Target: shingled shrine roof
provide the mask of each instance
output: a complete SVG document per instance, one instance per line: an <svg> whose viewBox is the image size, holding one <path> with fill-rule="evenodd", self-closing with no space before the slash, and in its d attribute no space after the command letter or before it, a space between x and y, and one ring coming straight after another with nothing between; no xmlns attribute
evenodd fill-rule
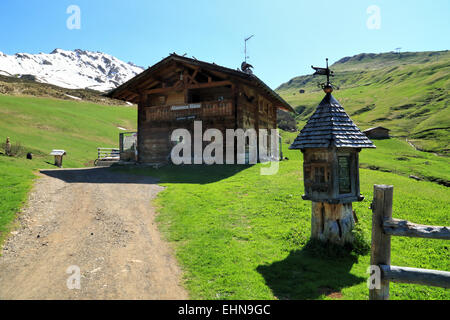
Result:
<svg viewBox="0 0 450 320"><path fill-rule="evenodd" d="M370 140L360 130L354 123L337 100L333 96L330 91L325 97L320 104L299 135L290 147L290 149L323 148L333 147L342 148L376 148Z"/></svg>

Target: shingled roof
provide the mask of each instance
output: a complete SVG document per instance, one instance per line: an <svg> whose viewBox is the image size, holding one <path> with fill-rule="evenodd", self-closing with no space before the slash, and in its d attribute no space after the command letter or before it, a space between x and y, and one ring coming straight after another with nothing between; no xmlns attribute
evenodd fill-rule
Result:
<svg viewBox="0 0 450 320"><path fill-rule="evenodd" d="M323 148L335 147L340 148L376 148L373 144L360 130L353 122L340 104L331 93L327 93L325 97L320 104L299 135L290 147L290 149Z"/></svg>
<svg viewBox="0 0 450 320"><path fill-rule="evenodd" d="M211 70L223 73L223 74L232 79L239 79L264 92L272 99L276 107L289 112L294 112L293 108L280 96L255 75L246 73L242 71L221 66L214 63L210 63L178 55L174 53L167 57L138 75L131 79L127 82L107 93L106 96L112 98L129 101L134 103L138 103L139 99L137 95L131 99L124 99L123 97L124 93L131 88L134 90L142 84L145 84L149 77L150 79L154 73L173 62L176 62L202 68L206 70Z"/></svg>

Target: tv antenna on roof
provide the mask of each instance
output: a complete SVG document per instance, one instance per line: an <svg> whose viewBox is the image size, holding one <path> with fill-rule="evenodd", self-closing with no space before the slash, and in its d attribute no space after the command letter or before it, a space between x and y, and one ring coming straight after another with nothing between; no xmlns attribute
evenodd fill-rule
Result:
<svg viewBox="0 0 450 320"><path fill-rule="evenodd" d="M247 41L249 41L252 37L253 39L254 35L249 36L251 37L246 38L244 42L245 42L245 55L244 62L247 62L247 60L249 57L247 55Z"/></svg>
<svg viewBox="0 0 450 320"><path fill-rule="evenodd" d="M251 64L247 63L247 59L249 58L247 55L247 41L248 41L255 36L253 35L249 36L251 37L245 38L244 43L245 41L245 53L244 62L242 62L241 67L242 72L246 73L250 75L253 74L252 70L250 70L254 67Z"/></svg>

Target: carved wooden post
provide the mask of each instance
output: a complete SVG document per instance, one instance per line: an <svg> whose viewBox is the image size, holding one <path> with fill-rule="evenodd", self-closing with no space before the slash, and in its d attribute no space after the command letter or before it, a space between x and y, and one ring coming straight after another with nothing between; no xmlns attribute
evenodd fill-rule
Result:
<svg viewBox="0 0 450 320"><path fill-rule="evenodd" d="M61 155L56 155L55 158L55 166L59 167L60 169L62 166L62 162L63 156Z"/></svg>
<svg viewBox="0 0 450 320"><path fill-rule="evenodd" d="M392 219L393 190L393 186L381 185L374 185L374 196L371 208L373 212L372 223L372 238L371 261L371 266L377 266L384 265L389 266L391 262L390 260L391 252L391 236L385 234L383 230L383 221ZM382 276L379 289L369 289L369 300L389 300L389 280L384 280Z"/></svg>
<svg viewBox="0 0 450 320"><path fill-rule="evenodd" d="M332 204L317 202L312 202L311 237L325 242L328 241L338 244L353 243L352 229L355 227L355 221L353 216L352 203L344 204Z"/></svg>

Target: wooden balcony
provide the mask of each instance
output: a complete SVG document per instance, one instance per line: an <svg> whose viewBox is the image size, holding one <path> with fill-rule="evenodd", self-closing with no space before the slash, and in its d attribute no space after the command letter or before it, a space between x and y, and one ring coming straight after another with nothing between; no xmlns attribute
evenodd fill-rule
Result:
<svg viewBox="0 0 450 320"><path fill-rule="evenodd" d="M233 115L233 104L232 100L226 100L222 101L210 101L199 103L195 103L180 105L159 106L145 107L146 121L180 121L192 119L202 119L208 117L214 117L229 116Z"/></svg>

